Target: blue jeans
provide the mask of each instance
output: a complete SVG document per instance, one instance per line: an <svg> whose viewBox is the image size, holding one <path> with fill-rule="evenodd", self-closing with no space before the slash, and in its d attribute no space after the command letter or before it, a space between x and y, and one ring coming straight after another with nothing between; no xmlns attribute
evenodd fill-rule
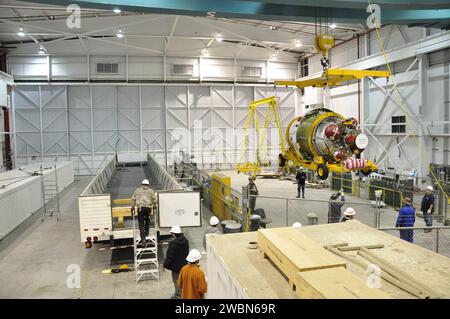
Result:
<svg viewBox="0 0 450 319"><path fill-rule="evenodd" d="M433 215L432 213L430 214L426 212L423 212L424 219L427 227L431 227L433 222Z"/></svg>
<svg viewBox="0 0 450 319"><path fill-rule="evenodd" d="M412 229L408 229L406 230L400 230L400 238L406 241L413 243L413 231Z"/></svg>

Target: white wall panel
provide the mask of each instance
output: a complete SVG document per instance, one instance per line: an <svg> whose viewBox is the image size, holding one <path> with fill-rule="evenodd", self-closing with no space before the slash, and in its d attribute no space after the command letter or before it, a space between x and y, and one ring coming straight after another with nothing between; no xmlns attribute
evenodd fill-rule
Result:
<svg viewBox="0 0 450 319"><path fill-rule="evenodd" d="M88 60L87 56L53 56L51 60L51 71L52 79L59 80L82 80L88 78L88 66L87 62Z"/></svg>
<svg viewBox="0 0 450 319"><path fill-rule="evenodd" d="M121 152L136 152L147 151L152 152L163 164L165 160L164 150L168 150L168 163L179 155L180 150L193 154L198 162L206 164L225 163L231 165L238 161L245 122L248 112L248 104L256 98L262 98L276 93L279 98L281 115L284 127L295 115L295 90L283 88L274 91L272 86L205 85L123 85L101 84L87 85L73 84L71 85L18 85L14 92L14 108L17 134L14 142L17 148L16 165L30 164L40 160L51 161L56 158L72 160L77 174L93 174L101 165L104 155L116 153L116 148ZM268 145L277 147L277 133L267 135ZM250 141L250 159L254 157L255 142L252 137ZM41 117L39 105L43 104ZM250 130L250 137L255 133ZM41 148L41 135L43 143Z"/></svg>
<svg viewBox="0 0 450 319"><path fill-rule="evenodd" d="M164 74L163 61L163 57L129 56L128 59L128 79L133 80L158 79L163 78Z"/></svg>

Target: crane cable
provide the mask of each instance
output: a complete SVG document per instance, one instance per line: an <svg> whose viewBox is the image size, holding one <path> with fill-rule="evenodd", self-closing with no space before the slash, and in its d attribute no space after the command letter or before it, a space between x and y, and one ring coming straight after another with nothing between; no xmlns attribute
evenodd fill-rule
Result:
<svg viewBox="0 0 450 319"><path fill-rule="evenodd" d="M411 123L411 119L406 109L406 105L403 98L399 92L397 83L396 78L391 69L385 49L383 41L381 37L380 31L380 27L377 23L375 18L373 21L375 28L380 47L382 53L388 70L392 78L393 85L392 90L399 98L395 97L391 94L386 91L395 102L399 105L405 116L406 124L414 133L415 129ZM418 156L421 156L421 160L427 159L426 158L427 153L422 144L420 143L415 135L410 135L412 136L420 151ZM442 193L443 193L448 202L449 197L446 193L442 185L430 167L430 172ZM368 0L368 3L371 14L373 13L372 8L371 0Z"/></svg>

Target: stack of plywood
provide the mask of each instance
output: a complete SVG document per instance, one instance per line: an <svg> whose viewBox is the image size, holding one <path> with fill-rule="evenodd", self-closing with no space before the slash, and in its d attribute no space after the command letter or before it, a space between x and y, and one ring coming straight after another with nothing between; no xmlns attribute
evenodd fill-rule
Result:
<svg viewBox="0 0 450 319"><path fill-rule="evenodd" d="M297 295L301 298L324 298L328 299L343 298L362 298L366 299L373 298L390 298L387 294L376 288L371 288L362 280L346 269L346 263L340 258L339 258L302 233L298 229L290 228L276 228L260 230L257 235L260 250L275 264L288 279L290 285Z"/></svg>

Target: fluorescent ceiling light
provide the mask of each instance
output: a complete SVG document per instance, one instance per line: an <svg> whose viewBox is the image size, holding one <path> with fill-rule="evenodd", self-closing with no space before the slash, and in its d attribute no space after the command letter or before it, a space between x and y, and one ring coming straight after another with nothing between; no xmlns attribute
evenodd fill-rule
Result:
<svg viewBox="0 0 450 319"><path fill-rule="evenodd" d="M45 54L45 51L43 47L41 46L39 49L38 54Z"/></svg>
<svg viewBox="0 0 450 319"><path fill-rule="evenodd" d="M22 27L19 27L19 30L17 34L19 37L24 37L25 35L25 34Z"/></svg>
<svg viewBox="0 0 450 319"><path fill-rule="evenodd" d="M302 45L300 41L301 40L296 40L295 43L295 47L297 47L297 48L302 46Z"/></svg>
<svg viewBox="0 0 450 319"><path fill-rule="evenodd" d="M219 34L221 33L217 34L215 39L217 40L215 41L222 42L223 40L223 38L221 34Z"/></svg>
<svg viewBox="0 0 450 319"><path fill-rule="evenodd" d="M117 34L116 33L117 38L123 38L124 37L124 33L123 35L122 30L119 30Z"/></svg>
<svg viewBox="0 0 450 319"><path fill-rule="evenodd" d="M122 10L118 8L114 8L113 11L114 13L119 14L123 11Z"/></svg>

